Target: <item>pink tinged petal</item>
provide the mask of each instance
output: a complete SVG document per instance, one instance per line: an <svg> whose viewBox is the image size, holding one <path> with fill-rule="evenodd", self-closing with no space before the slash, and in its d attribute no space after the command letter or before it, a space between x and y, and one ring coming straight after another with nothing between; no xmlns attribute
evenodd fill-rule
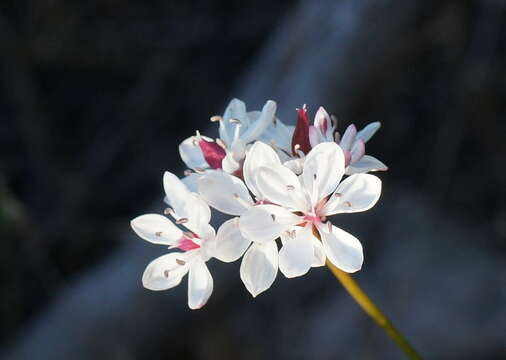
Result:
<svg viewBox="0 0 506 360"><path fill-rule="evenodd" d="M302 222L302 220L299 216L295 215L281 207L274 205L258 205L251 208L240 217L239 224L240 230L243 236L257 243L266 243L279 237L282 232L294 225Z"/></svg>
<svg viewBox="0 0 506 360"><path fill-rule="evenodd" d="M350 164L354 163L358 161L364 156L365 152L365 143L361 140L357 140L354 144L351 151L351 155Z"/></svg>
<svg viewBox="0 0 506 360"><path fill-rule="evenodd" d="M330 117L324 108L320 106L315 115L314 124L314 126L318 128L320 130L321 134L328 138L330 132L330 137L332 137L331 131L332 129Z"/></svg>
<svg viewBox="0 0 506 360"><path fill-rule="evenodd" d="M188 293L188 306L192 309L199 309L205 305L212 293L213 289L213 279L205 263L201 258L198 257L193 259L190 265L189 270Z"/></svg>
<svg viewBox="0 0 506 360"><path fill-rule="evenodd" d="M308 211L311 205L309 200L306 195L305 191L301 185L298 177L289 169L282 165L275 165L273 164L268 167L262 166L257 171L256 181L258 188L264 197L271 202L283 206L292 210L303 211Z"/></svg>
<svg viewBox="0 0 506 360"><path fill-rule="evenodd" d="M201 149L198 143L199 141L197 137L193 136L186 139L179 145L179 152L181 157L183 161L189 168L193 169L197 169L199 168L204 169L209 167L209 165L206 161L203 154Z"/></svg>
<svg viewBox="0 0 506 360"><path fill-rule="evenodd" d="M350 165L346 170L347 175L362 173L366 173L372 171L384 171L389 170L387 166L379 160L373 157L368 155L364 155L360 160Z"/></svg>
<svg viewBox="0 0 506 360"><path fill-rule="evenodd" d="M223 117L223 119L220 123L219 134L221 139L228 145L232 143L234 131L236 125L230 122L231 119L236 119L243 122L246 117L246 106L244 102L238 99L232 99L225 110Z"/></svg>
<svg viewBox="0 0 506 360"><path fill-rule="evenodd" d="M312 148L324 141L320 131L314 126L309 126L309 136L310 144Z"/></svg>
<svg viewBox="0 0 506 360"><path fill-rule="evenodd" d="M350 273L355 272L361 269L364 260L362 246L359 240L352 235L332 225L332 230L328 231L327 225L322 225L319 229L326 255L330 262L343 271Z"/></svg>
<svg viewBox="0 0 506 360"><path fill-rule="evenodd" d="M277 106L275 102L271 100L268 100L262 109L262 111L258 119L250 124L246 131L242 134L241 139L246 143L248 143L257 140L268 127L273 123Z"/></svg>
<svg viewBox="0 0 506 360"><path fill-rule="evenodd" d="M201 195L211 206L224 213L232 215L240 215L253 205L253 201L244 183L237 177L221 171L214 171L204 174L199 180L199 191Z"/></svg>
<svg viewBox="0 0 506 360"><path fill-rule="evenodd" d="M381 194L381 180L376 176L368 174L356 174L348 177L340 184L334 193L327 202L322 210L322 214L328 216L340 213L351 213L365 211L373 207L378 200Z"/></svg>
<svg viewBox="0 0 506 360"><path fill-rule="evenodd" d="M170 253L157 258L150 263L149 263L144 272L142 278L142 283L145 288L156 291L165 290L169 289L178 285L186 274L189 268L187 261L187 255L183 253Z"/></svg>
<svg viewBox="0 0 506 360"><path fill-rule="evenodd" d="M271 147L263 142L257 141L250 148L245 159L243 169L244 179L247 186L254 195L258 198L264 198L258 188L256 180L256 172L260 166L268 166L272 164L280 165L281 163L279 157Z"/></svg>
<svg viewBox="0 0 506 360"><path fill-rule="evenodd" d="M306 157L302 177L305 189L311 194L312 205L314 206L323 198L333 192L338 185L344 173L344 155L342 149L335 143L328 142L317 145Z"/></svg>
<svg viewBox="0 0 506 360"><path fill-rule="evenodd" d="M382 123L378 122L374 122L367 125L367 126L357 133L356 139L362 140L364 143L368 141L380 128Z"/></svg>
<svg viewBox="0 0 506 360"><path fill-rule="evenodd" d="M276 242L272 241L264 244L259 244L253 243L247 251L243 258L240 269L240 277L249 292L255 297L270 287L274 281L276 277L278 269L278 251Z"/></svg>
<svg viewBox="0 0 506 360"><path fill-rule="evenodd" d="M303 108L297 110L298 117L297 118L297 123L293 134L292 141L292 153L294 156L297 155L296 149L296 145L298 145L298 149L307 154L311 150L311 146L309 136L309 121L307 111L304 106Z"/></svg>
<svg viewBox="0 0 506 360"><path fill-rule="evenodd" d="M178 243L177 248L178 248L184 251L187 251L195 249L200 248L200 245L197 244L192 240L188 238L182 238Z"/></svg>
<svg viewBox="0 0 506 360"><path fill-rule="evenodd" d="M345 167L348 167L350 165L352 156L350 151L346 150L343 151L343 152L345 159Z"/></svg>
<svg viewBox="0 0 506 360"><path fill-rule="evenodd" d="M354 144L357 133L357 132L356 128L354 124L350 124L347 128L344 134L343 135L339 145L340 145L343 150L351 150L352 145Z"/></svg>
<svg viewBox="0 0 506 360"><path fill-rule="evenodd" d="M147 215L142 215L136 218L131 221L131 226L138 236L145 240L155 244L170 245L176 244L181 239L183 235L182 231L167 218L164 216L157 214L145 214Z"/></svg>
<svg viewBox="0 0 506 360"><path fill-rule="evenodd" d="M291 278L301 276L307 273L311 267L313 261L314 253L313 244L311 240L312 235L310 228L300 228L295 231L294 238L289 238L279 252L279 269L287 278Z"/></svg>
<svg viewBox="0 0 506 360"><path fill-rule="evenodd" d="M201 138L198 142L204 157L209 166L214 169L222 169L222 161L226 154L224 149L215 142L208 141Z"/></svg>
<svg viewBox="0 0 506 360"><path fill-rule="evenodd" d="M233 218L223 223L218 230L216 238L216 244L213 256L219 260L225 262L231 262L235 261L241 257L252 241L242 235L239 228L239 218Z"/></svg>
<svg viewBox="0 0 506 360"><path fill-rule="evenodd" d="M189 193L186 198L182 211L180 208L176 214L176 219L180 219L183 218L187 220L184 224L185 227L200 235L202 231L202 228L207 228L210 221L211 216L211 212L209 207L205 201L198 194L194 193Z"/></svg>

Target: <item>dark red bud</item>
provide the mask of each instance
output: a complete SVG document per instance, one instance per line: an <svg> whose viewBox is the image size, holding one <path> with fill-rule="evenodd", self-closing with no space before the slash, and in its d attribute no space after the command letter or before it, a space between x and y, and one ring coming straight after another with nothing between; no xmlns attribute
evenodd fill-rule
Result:
<svg viewBox="0 0 506 360"><path fill-rule="evenodd" d="M292 141L292 152L294 156L297 155L295 147L297 145L299 145L298 149L302 151L303 153L307 154L311 149L309 137L309 121L306 108L304 107L300 109L297 109L297 123L293 134Z"/></svg>
<svg viewBox="0 0 506 360"><path fill-rule="evenodd" d="M216 143L207 141L201 138L198 143L200 148L206 161L212 169L222 169L222 161L226 154L225 150Z"/></svg>

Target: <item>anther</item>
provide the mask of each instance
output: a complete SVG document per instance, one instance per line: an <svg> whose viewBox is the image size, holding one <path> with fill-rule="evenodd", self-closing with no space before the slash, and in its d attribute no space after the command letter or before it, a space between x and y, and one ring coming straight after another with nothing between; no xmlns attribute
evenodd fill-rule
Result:
<svg viewBox="0 0 506 360"><path fill-rule="evenodd" d="M187 169L183 172L184 176L189 176L194 173L193 172L193 171L189 169Z"/></svg>
<svg viewBox="0 0 506 360"><path fill-rule="evenodd" d="M272 220L275 221L276 219L275 215L273 214L271 214Z"/></svg>
<svg viewBox="0 0 506 360"><path fill-rule="evenodd" d="M349 207L353 206L352 205L349 201L345 201L344 204Z"/></svg>
<svg viewBox="0 0 506 360"><path fill-rule="evenodd" d="M343 195L340 193L336 193L338 192L334 193L334 196L336 197L340 197Z"/></svg>
<svg viewBox="0 0 506 360"><path fill-rule="evenodd" d="M239 119L231 118L233 119L229 119L229 122L233 124L241 124L241 121Z"/></svg>
<svg viewBox="0 0 506 360"><path fill-rule="evenodd" d="M183 232L183 236L185 236L185 237L190 239L194 238L193 233L185 231Z"/></svg>
<svg viewBox="0 0 506 360"><path fill-rule="evenodd" d="M161 231L157 231L159 232L155 232L155 234L158 238L159 237L163 234L162 233Z"/></svg>
<svg viewBox="0 0 506 360"><path fill-rule="evenodd" d="M202 168L194 168L195 172L199 173L203 173L206 171Z"/></svg>
<svg viewBox="0 0 506 360"><path fill-rule="evenodd" d="M186 218L181 218L177 220L176 219L176 224L183 224L188 222L189 220Z"/></svg>
<svg viewBox="0 0 506 360"><path fill-rule="evenodd" d="M293 190L296 188L292 185L288 185L286 186L287 190Z"/></svg>
<svg viewBox="0 0 506 360"><path fill-rule="evenodd" d="M168 207L164 210L164 214L166 215L170 215L174 214L174 212L172 208Z"/></svg>
<svg viewBox="0 0 506 360"><path fill-rule="evenodd" d="M164 273L163 272L165 278L168 278L169 276L169 270L165 270Z"/></svg>
<svg viewBox="0 0 506 360"><path fill-rule="evenodd" d="M178 259L176 259L176 263L179 265L181 265L181 266L186 264L186 262L182 260Z"/></svg>
<svg viewBox="0 0 506 360"><path fill-rule="evenodd" d="M221 121L224 119L221 116L217 115L213 116L210 119L211 122L216 122Z"/></svg>

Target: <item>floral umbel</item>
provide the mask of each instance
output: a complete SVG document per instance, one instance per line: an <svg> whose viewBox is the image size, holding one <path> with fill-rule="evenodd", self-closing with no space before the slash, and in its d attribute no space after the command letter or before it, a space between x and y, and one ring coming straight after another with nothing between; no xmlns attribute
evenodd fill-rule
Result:
<svg viewBox="0 0 506 360"><path fill-rule="evenodd" d="M167 206L163 214L145 214L132 220L131 226L140 237L152 243L165 246L170 252L152 261L145 270L141 280L145 288L152 290L166 290L178 285L188 273L188 305L192 310L204 306L213 291L213 279L206 262L214 258L224 262L232 262L241 258L240 276L247 290L255 297L273 284L279 269L286 278L302 276L313 267L323 266L328 261L344 272L351 273L361 269L364 257L361 243L356 237L335 225L328 219L332 215L367 211L378 201L381 191L381 182L379 178L366 172L388 169L385 165L374 157L365 154L365 144L380 127L379 123L371 123L358 133L354 125L348 127L342 137L336 132L337 122L320 106L311 125L305 105L297 111L296 127L286 125L276 117L276 102L268 100L260 111L247 111L244 102L233 98L222 116L212 116L211 120L219 125L219 138L213 139L198 132L180 143L179 150L182 160L189 168L181 179L172 173L166 171L162 180ZM210 225L211 207L231 217L215 229Z"/></svg>

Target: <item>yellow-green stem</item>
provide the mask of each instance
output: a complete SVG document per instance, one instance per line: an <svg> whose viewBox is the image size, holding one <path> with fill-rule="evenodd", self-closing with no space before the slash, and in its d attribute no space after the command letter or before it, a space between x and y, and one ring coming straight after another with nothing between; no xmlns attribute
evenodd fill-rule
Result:
<svg viewBox="0 0 506 360"><path fill-rule="evenodd" d="M349 274L340 270L327 260L326 265L340 282L352 297L362 308L394 341L404 352L409 359L422 360L421 356L413 348L404 337L392 324L388 319L359 286L352 278Z"/></svg>

